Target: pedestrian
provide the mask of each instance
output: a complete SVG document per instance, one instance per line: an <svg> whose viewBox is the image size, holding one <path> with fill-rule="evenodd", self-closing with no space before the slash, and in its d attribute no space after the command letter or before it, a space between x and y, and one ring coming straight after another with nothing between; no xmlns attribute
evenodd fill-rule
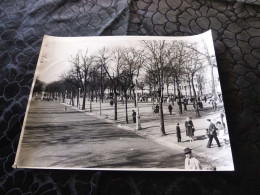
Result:
<svg viewBox="0 0 260 195"><path fill-rule="evenodd" d="M194 137L194 133L195 129L193 124L192 119L191 117L188 117L185 122L186 131L186 135L190 138L190 142L195 140L192 138Z"/></svg>
<svg viewBox="0 0 260 195"><path fill-rule="evenodd" d="M219 134L218 132L218 136L219 140L223 140L226 147L227 144L228 146L228 135L225 128L225 124L224 122L222 123L219 121L217 121L216 124L216 129L217 127Z"/></svg>
<svg viewBox="0 0 260 195"><path fill-rule="evenodd" d="M185 162L185 170L202 170L202 167L199 161L199 160L194 157L193 158L192 151L190 148L185 148L184 151L185 157L186 155Z"/></svg>
<svg viewBox="0 0 260 195"><path fill-rule="evenodd" d="M184 110L187 111L187 102L185 101L183 102L184 108Z"/></svg>
<svg viewBox="0 0 260 195"><path fill-rule="evenodd" d="M215 125L214 126L214 122L213 124L210 119L207 119L207 120L209 123L208 131L208 135L209 139L207 145L208 148L211 148L213 137L217 143L218 147L221 147L220 143L217 136L217 129Z"/></svg>
<svg viewBox="0 0 260 195"><path fill-rule="evenodd" d="M160 105L156 104L155 111L155 113L159 113L159 106Z"/></svg>
<svg viewBox="0 0 260 195"><path fill-rule="evenodd" d="M67 106L65 104L64 112L67 112Z"/></svg>
<svg viewBox="0 0 260 195"><path fill-rule="evenodd" d="M187 117L185 122L186 136L188 136L188 126L189 118Z"/></svg>
<svg viewBox="0 0 260 195"><path fill-rule="evenodd" d="M181 133L179 125L179 123L177 123L176 129L177 139L178 143L181 142Z"/></svg>
<svg viewBox="0 0 260 195"><path fill-rule="evenodd" d="M174 99L175 98L171 97L171 101L173 106L174 106Z"/></svg>
<svg viewBox="0 0 260 195"><path fill-rule="evenodd" d="M173 106L172 108L171 104L169 104L168 109L171 116L172 114Z"/></svg>
<svg viewBox="0 0 260 195"><path fill-rule="evenodd" d="M136 113L133 109L132 112L133 122L136 123Z"/></svg>
<svg viewBox="0 0 260 195"><path fill-rule="evenodd" d="M215 100L212 100L211 104L212 102L212 110L215 111L217 110L217 104Z"/></svg>

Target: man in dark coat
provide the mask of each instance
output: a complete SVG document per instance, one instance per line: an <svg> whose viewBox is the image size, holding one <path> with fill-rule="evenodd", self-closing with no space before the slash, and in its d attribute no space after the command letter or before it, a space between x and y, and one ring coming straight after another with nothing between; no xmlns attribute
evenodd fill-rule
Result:
<svg viewBox="0 0 260 195"><path fill-rule="evenodd" d="M184 108L184 110L187 111L187 102L185 101L183 102Z"/></svg>
<svg viewBox="0 0 260 195"><path fill-rule="evenodd" d="M173 106L172 108L171 104L169 104L168 109L171 116L172 114Z"/></svg>
<svg viewBox="0 0 260 195"><path fill-rule="evenodd" d="M213 138L214 138L218 145L218 147L221 147L220 143L218 139L216 130L217 130L216 126L212 123L210 119L207 119L207 120L210 124L209 123L208 134L209 139L208 142L207 147L209 148L211 147Z"/></svg>
<svg viewBox="0 0 260 195"><path fill-rule="evenodd" d="M132 111L133 112L132 115L134 124L135 122L136 124L136 113L133 109Z"/></svg>
<svg viewBox="0 0 260 195"><path fill-rule="evenodd" d="M176 130L176 132L178 143L181 142L181 131L180 130L179 123L177 123Z"/></svg>

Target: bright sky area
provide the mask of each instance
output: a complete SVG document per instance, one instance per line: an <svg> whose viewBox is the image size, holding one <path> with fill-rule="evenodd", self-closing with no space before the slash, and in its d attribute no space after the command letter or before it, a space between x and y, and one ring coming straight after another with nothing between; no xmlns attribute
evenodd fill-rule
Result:
<svg viewBox="0 0 260 195"><path fill-rule="evenodd" d="M210 55L214 55L214 49L211 31L208 31L204 33L199 35L184 37L174 37L166 36L168 37L140 36L110 36L88 37L59 37L45 36L43 42L37 66L36 72L36 76L43 82L48 83L59 80L61 75L69 70L71 66L69 59L73 56L80 50L84 53L87 49L89 54L90 55L95 54L101 49L105 47L110 48L121 46L126 47L136 47L140 40L172 40L194 42L198 42L202 44L201 40L203 40L207 45Z"/></svg>

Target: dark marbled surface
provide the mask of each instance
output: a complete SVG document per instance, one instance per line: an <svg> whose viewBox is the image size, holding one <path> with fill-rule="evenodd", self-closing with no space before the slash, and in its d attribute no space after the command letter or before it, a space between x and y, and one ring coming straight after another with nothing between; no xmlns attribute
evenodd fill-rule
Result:
<svg viewBox="0 0 260 195"><path fill-rule="evenodd" d="M0 194L159 194L260 194L260 119L260 0L202 0L198 1L192 0L134 0L130 1L124 0L49 0L43 1L29 0L0 0ZM199 34L213 28L214 41L229 126L236 172L232 173L219 173L151 172L77 171L45 170L31 170L15 169L11 167L14 160L34 72L43 35L66 36L121 35L155 35L178 36Z"/></svg>

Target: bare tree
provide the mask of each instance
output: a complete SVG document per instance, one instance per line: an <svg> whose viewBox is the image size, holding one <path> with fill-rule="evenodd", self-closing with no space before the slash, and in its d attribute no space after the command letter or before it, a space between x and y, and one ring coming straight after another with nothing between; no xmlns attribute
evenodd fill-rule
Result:
<svg viewBox="0 0 260 195"><path fill-rule="evenodd" d="M157 82L158 87L157 91L159 99L160 122L160 127L162 135L166 135L165 130L164 120L163 109L163 104L164 84L164 80L166 72L169 68L171 64L167 57L168 55L169 57L169 44L165 41L160 41L162 40L157 41L153 40L154 41L147 40L149 41L142 41L142 44L146 50L146 61L145 65L146 71L152 72L154 73L154 77Z"/></svg>
<svg viewBox="0 0 260 195"><path fill-rule="evenodd" d="M89 75L89 70L91 66L93 58L91 55L89 58L88 53L88 51L87 51L83 54L82 55L82 51L79 50L77 54L74 56L72 56L70 60L69 60L72 65L72 73L80 85L79 90L79 92L81 88L82 90L83 95L82 110L86 109L85 108L86 97L87 89L87 83ZM77 95L80 96L80 95L81 94ZM78 98L80 98L79 96Z"/></svg>
<svg viewBox="0 0 260 195"><path fill-rule="evenodd" d="M37 95L42 93L44 90L46 84L38 79L37 77L34 85L33 94L33 96L37 96Z"/></svg>
<svg viewBox="0 0 260 195"><path fill-rule="evenodd" d="M120 74L122 70L122 53L122 49L120 48L114 48L112 54L110 54L109 50L106 48L104 48L99 51L97 56L99 59L103 59L102 65L105 71L108 76L113 87L114 101L114 120L117 120L117 98L118 94L117 92L117 88L119 85L119 80ZM112 64L108 65L109 62L112 62ZM112 55L109 57L107 56Z"/></svg>
<svg viewBox="0 0 260 195"><path fill-rule="evenodd" d="M214 54L211 55L208 47L204 39L202 39L203 45L203 51L200 50L196 48L192 48L192 50L196 51L199 54L205 57L208 64L211 68L212 88L212 94L214 97L215 102L217 99L217 93L215 87L214 69L215 68L217 68L216 58Z"/></svg>
<svg viewBox="0 0 260 195"><path fill-rule="evenodd" d="M189 64L187 64L185 70L186 70L186 74L190 76L189 77L191 80L192 87L193 91L194 99L193 103L196 113L196 114L199 118L200 116L198 105L198 102L197 95L194 84L194 80L199 73L200 72L202 71L204 67L203 64L203 59L201 54L197 52L196 51L195 49L191 49L189 53L190 53ZM191 48L195 47L196 49L196 44L193 44L188 46L190 48Z"/></svg>
<svg viewBox="0 0 260 195"><path fill-rule="evenodd" d="M186 47L187 43L182 41L179 42L175 41L170 43L169 52L167 56L168 60L169 59L171 72L172 74L174 85L174 91L175 91L177 87L177 91L178 103L179 109L179 113L182 114L182 104L181 97L182 95L180 91L180 85L181 77L183 76L184 72L184 68L185 64L187 64L189 56L189 55Z"/></svg>
<svg viewBox="0 0 260 195"><path fill-rule="evenodd" d="M68 72L70 73L65 73L60 76L62 81L63 79L66 83L68 90L67 92L71 95L69 95L70 99L70 103L73 107L74 105L74 98L76 95L77 99L77 108L79 103L78 101L79 101L78 97L78 93L77 92L80 86L79 80L77 78L73 73L74 72Z"/></svg>
<svg viewBox="0 0 260 195"><path fill-rule="evenodd" d="M144 61L144 57L143 56L142 51L134 48L124 48L122 51L122 65L123 70L122 73L123 81L121 84L122 88L124 92L125 101L126 119L126 123L128 123L127 103L127 91L133 89L134 89L134 84L137 88L137 80L139 75L140 69ZM140 119L140 115L137 100L138 97L136 95L135 102L135 106L137 109L137 130L141 130ZM136 80L135 85L134 83L134 78L135 76Z"/></svg>
<svg viewBox="0 0 260 195"><path fill-rule="evenodd" d="M203 94L203 88L205 81L205 79L203 75L202 74L198 74L200 75L197 75L196 79L200 93L201 97Z"/></svg>

